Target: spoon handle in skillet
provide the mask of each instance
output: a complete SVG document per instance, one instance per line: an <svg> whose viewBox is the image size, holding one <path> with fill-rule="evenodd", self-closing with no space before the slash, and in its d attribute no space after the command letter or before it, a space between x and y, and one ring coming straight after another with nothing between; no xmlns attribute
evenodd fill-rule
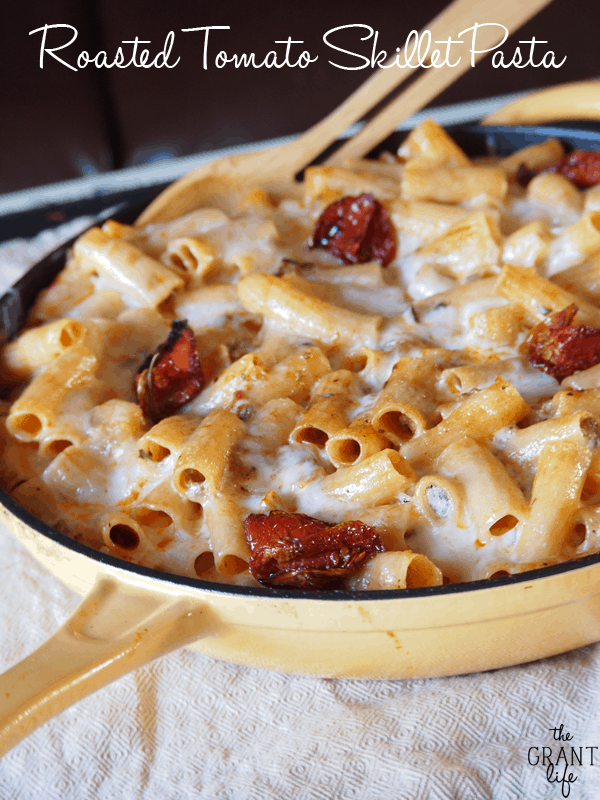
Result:
<svg viewBox="0 0 600 800"><path fill-rule="evenodd" d="M455 64L443 63L434 67L430 67L351 138L327 160L327 164L342 164L347 158L361 157L391 133L403 121L423 108L489 52L503 42L504 34L502 27L512 34L552 0L509 0L500 4L482 0L456 0L430 23L431 40L442 46L450 34L455 37L466 33L465 44L460 52L460 60ZM472 41L469 34L475 21L481 26L472 33ZM467 55L466 49L470 40L474 52Z"/></svg>

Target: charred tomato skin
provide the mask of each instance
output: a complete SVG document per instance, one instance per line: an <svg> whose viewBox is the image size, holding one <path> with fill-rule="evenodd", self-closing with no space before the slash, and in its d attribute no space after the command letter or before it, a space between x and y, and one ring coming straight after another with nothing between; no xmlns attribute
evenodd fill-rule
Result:
<svg viewBox="0 0 600 800"><path fill-rule="evenodd" d="M366 193L358 196L347 196L329 205L323 212L307 245L309 249L323 249L346 264L364 263L370 261L377 261L385 267L389 265L394 258L396 249L393 227L387 211L372 195Z"/></svg>
<svg viewBox="0 0 600 800"><path fill-rule="evenodd" d="M554 165L546 168L529 168L522 164L518 168L516 179L520 185L525 186L537 175L546 172L557 173L563 175L579 188L588 188L600 184L600 152L592 151L576 150L566 155Z"/></svg>
<svg viewBox="0 0 600 800"><path fill-rule="evenodd" d="M600 329L589 326L570 324L578 311L577 305L573 303L560 311L552 314L532 329L524 345L524 352L532 366L553 376L560 380L578 371L584 370L600 363Z"/></svg>
<svg viewBox="0 0 600 800"><path fill-rule="evenodd" d="M273 510L269 515L251 514L245 519L245 536L251 551L250 572L260 582L268 586L304 589L321 589L334 586L344 577L352 573L374 554L386 550L378 533L374 528L358 521L333 524L301 514Z"/></svg>
<svg viewBox="0 0 600 800"><path fill-rule="evenodd" d="M185 320L174 320L168 338L160 345L155 354L149 356L141 366L136 376L134 386L138 403L149 420L154 423L174 414L185 404L198 395L205 385L205 379L193 332Z"/></svg>
<svg viewBox="0 0 600 800"><path fill-rule="evenodd" d="M576 150L563 158L555 167L555 171L563 175L573 182L578 188L586 188L600 184L600 152Z"/></svg>

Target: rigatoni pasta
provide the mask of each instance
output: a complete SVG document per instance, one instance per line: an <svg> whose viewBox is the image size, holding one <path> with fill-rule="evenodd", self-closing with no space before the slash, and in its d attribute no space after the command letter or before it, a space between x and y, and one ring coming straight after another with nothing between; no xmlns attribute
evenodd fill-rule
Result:
<svg viewBox="0 0 600 800"><path fill-rule="evenodd" d="M35 301L24 331L0 352L0 378L8 396L1 417L2 483L15 499L61 531L100 550L150 567L217 582L321 587L328 571L342 588L361 590L409 589L518 572L600 550L600 324L598 188L581 191L565 175L544 171L564 155L562 145L553 139L492 163L472 162L439 126L428 119L410 134L395 157L308 168L304 185L272 197L258 184L241 193L239 202L225 190L217 208L200 208L177 220L140 228L111 221L80 236L62 273ZM273 529L273 541L258 543L260 525ZM529 171L542 171L524 188L517 182ZM263 572L252 568L260 546Z"/></svg>

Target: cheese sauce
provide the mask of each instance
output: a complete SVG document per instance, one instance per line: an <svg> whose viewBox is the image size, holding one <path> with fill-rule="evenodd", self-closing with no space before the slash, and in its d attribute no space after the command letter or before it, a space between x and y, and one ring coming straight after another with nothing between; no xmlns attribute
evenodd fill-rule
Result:
<svg viewBox="0 0 600 800"><path fill-rule="evenodd" d="M171 480L180 450L155 460L140 449L140 440L149 427L136 406L132 385L140 365L166 338L172 318L186 318L194 333L209 384L179 413L203 417L215 409L226 409L243 419L246 431L233 448L227 474L241 518L275 509L300 512L332 523L361 519L381 525L388 542L427 556L449 581L468 581L522 568L522 556L516 556L523 521L500 535L483 535L466 505L462 508L435 482L424 490L428 511L414 492L418 481L432 475L455 481L461 497L460 480L445 475L436 455L417 468L405 489L397 492L392 502L371 504L363 493L337 497L323 488L336 469L323 446L289 437L314 400L319 376L288 375L285 365L304 347L319 347L332 370L348 370L355 376L346 397L345 426L369 420L396 365L402 359L435 356L438 373L428 390L439 412L427 428L446 418L470 396L493 385L499 375L512 384L529 406L527 418L490 434L485 445L530 502L537 457L514 446L521 429L554 416L547 402L560 389L558 380L533 368L519 350L533 323L518 304L494 290L507 237L534 220L549 225L550 247L537 272L548 277L584 259L561 235L580 216L571 208L558 212L513 184L503 204L479 197L463 204L466 213L484 210L502 229L494 262L465 277L451 261L437 260L430 239L412 231L389 268L374 262L343 266L325 251L305 249L320 211L327 204L321 195L275 200L256 190L234 209L200 209L172 222L150 225L143 230L121 226L117 236L185 278L185 286L156 310L121 288L101 265L95 270L73 258L58 282L40 296L31 314L32 324L66 316L83 322L88 330L86 345L99 361L94 383L69 393L56 411L62 442L44 448L44 439L20 442L3 430L3 484L18 500L78 539L144 565L185 575L252 584L247 572L225 577L209 566L198 573L199 556L212 550L209 516L218 506L205 485L180 495ZM324 343L299 324L293 313L269 320L245 306L235 288L242 277L256 274L271 275L311 299L375 320L377 341ZM382 201L391 208L399 201L401 170L360 163L360 179L382 182ZM384 431L383 447L403 453L403 443ZM248 363L232 384L223 381L228 369ZM325 186L322 196L343 196L350 191ZM131 541L109 533L128 528ZM562 558L578 554L566 544ZM517 251L509 246L504 255L512 258Z"/></svg>

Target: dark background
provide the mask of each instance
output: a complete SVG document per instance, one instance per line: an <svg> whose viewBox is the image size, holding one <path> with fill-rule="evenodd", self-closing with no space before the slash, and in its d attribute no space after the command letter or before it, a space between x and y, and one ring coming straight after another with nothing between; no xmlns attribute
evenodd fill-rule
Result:
<svg viewBox="0 0 600 800"><path fill-rule="evenodd" d="M364 23L379 31L379 47L392 52L403 45L410 30L423 28L447 3L442 0L421 0L409 3L396 0L302 0L287 2L224 0L209 3L198 0L100 0L91 3L84 0L9 0L1 8L0 87L0 154L0 193L86 174L219 147L300 132L323 117L369 76L369 70L344 71L327 63L345 58L324 45L322 35L340 25ZM555 50L558 63L566 54L567 60L560 69L494 69L488 57L436 99L435 105L474 99L600 75L599 43L593 2L556 0L501 47L509 60L519 40L534 37L550 42L537 48L540 58L547 49ZM78 28L78 40L57 54L72 64L81 50L107 50L111 61L122 39L150 39L151 58L162 49L168 31L176 31L171 61L182 59L174 69L99 69L91 65L74 73L46 55L43 70L38 67L41 35L28 32L45 24L68 23ZM270 49L284 50L273 41L290 37L304 41L303 47L319 60L307 68L255 69L215 68L214 57L220 48L232 53L256 52L259 62ZM202 70L203 33L181 33L181 28L228 24L231 30L211 32L209 70ZM348 49L369 54L372 42L359 43L357 30L347 33ZM49 32L48 46L69 41L67 28ZM128 58L131 45L122 46Z"/></svg>

